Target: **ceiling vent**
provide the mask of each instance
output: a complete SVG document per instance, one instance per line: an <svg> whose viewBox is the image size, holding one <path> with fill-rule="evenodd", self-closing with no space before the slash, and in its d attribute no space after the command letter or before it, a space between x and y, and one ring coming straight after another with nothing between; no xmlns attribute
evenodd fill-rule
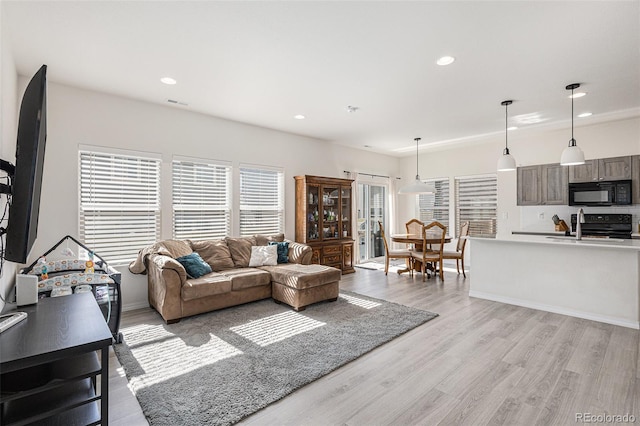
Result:
<svg viewBox="0 0 640 426"><path fill-rule="evenodd" d="M167 102L170 103L179 105L184 106L188 106L188 104L184 102L182 102L175 100L171 99L167 99Z"/></svg>

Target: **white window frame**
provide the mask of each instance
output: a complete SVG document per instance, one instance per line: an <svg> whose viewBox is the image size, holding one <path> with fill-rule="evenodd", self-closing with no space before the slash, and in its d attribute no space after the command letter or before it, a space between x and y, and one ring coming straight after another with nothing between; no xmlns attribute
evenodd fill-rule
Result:
<svg viewBox="0 0 640 426"><path fill-rule="evenodd" d="M449 177L443 177L441 178L435 178L424 180L425 183L433 185L437 191L433 194L420 194L416 195L416 217L426 224L435 221L439 222L446 226L449 234L451 234L450 223L450 181Z"/></svg>
<svg viewBox="0 0 640 426"><path fill-rule="evenodd" d="M252 164L239 164L239 192L238 196L239 202L239 236L249 236L258 234L284 233L285 214L284 203L285 198L284 169L280 167L276 167ZM271 212L276 214L274 220L270 221L266 218L261 222L258 218L260 212ZM264 173L268 179L262 180L258 183L260 173ZM251 178L254 182L246 179ZM275 187L271 185L275 183Z"/></svg>
<svg viewBox="0 0 640 426"><path fill-rule="evenodd" d="M82 242L97 253L112 265L126 264L135 259L139 250L158 241L160 234L161 205L160 201L161 155L156 153L122 150L84 145L80 145L78 152L78 187L79 235Z"/></svg>
<svg viewBox="0 0 640 426"><path fill-rule="evenodd" d="M172 234L174 239L216 239L231 235L231 182L232 168L230 162L174 156L172 163Z"/></svg>
<svg viewBox="0 0 640 426"><path fill-rule="evenodd" d="M495 237L497 230L497 174L474 175L473 176L455 177L455 205L456 235L460 236L460 227L462 222L470 221L469 236Z"/></svg>

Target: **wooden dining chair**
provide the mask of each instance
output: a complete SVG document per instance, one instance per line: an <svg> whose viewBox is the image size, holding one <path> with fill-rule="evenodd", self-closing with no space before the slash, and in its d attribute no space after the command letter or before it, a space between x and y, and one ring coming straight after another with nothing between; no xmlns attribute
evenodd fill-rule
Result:
<svg viewBox="0 0 640 426"><path fill-rule="evenodd" d="M410 272L411 276L413 276L413 260L411 254L409 250L390 250L387 241L383 226L381 221L378 221L381 237L383 240L385 251L385 275L389 274L388 273L389 265L389 259L405 259L408 261L408 265Z"/></svg>
<svg viewBox="0 0 640 426"><path fill-rule="evenodd" d="M456 247L456 251L443 251L443 259L455 259L458 276L460 273L460 264L461 262L463 276L466 278L464 267L464 251L468 235L469 235L469 224L468 220L461 225L461 230Z"/></svg>
<svg viewBox="0 0 640 426"><path fill-rule="evenodd" d="M417 219L414 218L406 222L405 226L406 228L406 232L409 234L421 234L424 223L421 221Z"/></svg>
<svg viewBox="0 0 640 426"><path fill-rule="evenodd" d="M423 281L425 281L428 268L427 265L429 263L433 264L434 271L439 269L439 275L441 280L444 281L443 266L443 251L445 240L446 230L446 226L436 221L422 227L423 242L423 246L427 247L428 241L433 241L431 244L431 249L422 251L412 250L411 253L414 262L419 260L422 264L421 267L421 271L423 275Z"/></svg>
<svg viewBox="0 0 640 426"><path fill-rule="evenodd" d="M424 222L414 218L410 220L405 224L407 234L422 235L422 229L424 226ZM421 251L423 246L416 244L414 247L410 246L408 250L414 250Z"/></svg>

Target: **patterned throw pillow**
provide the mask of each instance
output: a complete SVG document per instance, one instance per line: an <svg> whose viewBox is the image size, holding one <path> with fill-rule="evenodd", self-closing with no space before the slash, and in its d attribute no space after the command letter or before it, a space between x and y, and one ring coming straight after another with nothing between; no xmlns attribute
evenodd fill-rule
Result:
<svg viewBox="0 0 640 426"><path fill-rule="evenodd" d="M192 252L191 254L176 258L175 260L179 262L182 266L183 265L188 275L193 278L198 278L204 275L213 272L211 268L201 257L198 253Z"/></svg>
<svg viewBox="0 0 640 426"><path fill-rule="evenodd" d="M289 263L289 259L288 255L289 249L289 242L269 242L269 245L277 245L277 262L278 264L285 263Z"/></svg>

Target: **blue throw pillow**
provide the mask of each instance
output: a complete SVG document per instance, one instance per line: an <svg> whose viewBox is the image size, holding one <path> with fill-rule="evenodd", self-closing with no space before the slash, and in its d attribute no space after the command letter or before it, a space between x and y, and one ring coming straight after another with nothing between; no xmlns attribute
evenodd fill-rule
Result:
<svg viewBox="0 0 640 426"><path fill-rule="evenodd" d="M277 262L278 264L283 263L288 263L289 261L288 253L289 249L289 242L275 242L271 241L273 242L269 242L269 245L277 245Z"/></svg>
<svg viewBox="0 0 640 426"><path fill-rule="evenodd" d="M211 268L201 257L197 252L192 252L194 253L174 259L177 261L182 265L183 265L188 275L193 278L198 278L204 275L213 272Z"/></svg>

